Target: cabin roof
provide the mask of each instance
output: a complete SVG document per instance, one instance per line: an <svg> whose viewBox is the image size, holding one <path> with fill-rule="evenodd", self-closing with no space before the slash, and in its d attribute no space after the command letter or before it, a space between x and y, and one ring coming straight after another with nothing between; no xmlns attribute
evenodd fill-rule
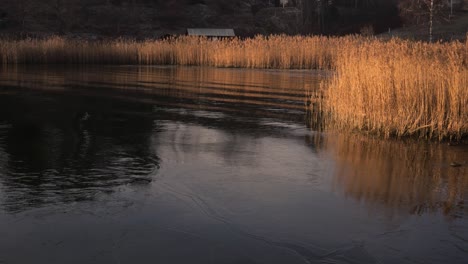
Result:
<svg viewBox="0 0 468 264"><path fill-rule="evenodd" d="M217 37L235 37L235 33L233 29L226 29L206 28L188 28L186 33L190 36L198 36Z"/></svg>

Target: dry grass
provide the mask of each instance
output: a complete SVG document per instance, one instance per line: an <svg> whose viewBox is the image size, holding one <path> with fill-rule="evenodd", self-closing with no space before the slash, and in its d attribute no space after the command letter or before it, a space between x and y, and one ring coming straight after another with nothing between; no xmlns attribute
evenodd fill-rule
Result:
<svg viewBox="0 0 468 264"><path fill-rule="evenodd" d="M334 60L332 57L339 43L339 39L333 39L325 37L301 37L272 36L268 37L257 37L253 39L243 40L238 39L213 41L205 38L187 37L164 40L151 40L138 42L130 40L119 40L96 42L69 40L58 37L42 40L31 39L16 41L0 41L0 56L2 64L52 64L129 64L152 65L156 64L213 66L218 67L225 67L294 69L331 68Z"/></svg>
<svg viewBox="0 0 468 264"><path fill-rule="evenodd" d="M69 40L58 37L42 40L0 41L0 58L2 65L17 64L95 64L188 65L226 67L292 69L329 69L334 70L335 75L324 83L325 99L319 108L326 114L326 120L336 128L367 131L389 137L415 136L426 138L460 138L468 134L468 42L437 43L433 44L400 40L382 40L354 36L331 38L326 37L278 36L270 36L244 40L237 39L213 41L205 38L183 37L175 39L142 41L120 40L93 42Z"/></svg>
<svg viewBox="0 0 468 264"><path fill-rule="evenodd" d="M388 137L393 136L401 137L408 136L416 136L424 138L454 138L458 139L468 134L468 42L464 43L457 42L429 44L429 43L394 40L388 41L370 40L357 45L341 49L337 57L335 76L327 82L326 97L326 107L335 127L368 131Z"/></svg>

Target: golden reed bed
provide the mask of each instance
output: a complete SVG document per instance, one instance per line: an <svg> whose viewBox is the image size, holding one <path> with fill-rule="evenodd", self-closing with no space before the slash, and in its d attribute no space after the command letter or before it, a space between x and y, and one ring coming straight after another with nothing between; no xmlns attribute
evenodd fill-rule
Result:
<svg viewBox="0 0 468 264"><path fill-rule="evenodd" d="M152 65L156 64L212 66L219 67L261 68L290 69L330 68L333 60L331 56L336 54L335 50L341 39L334 39L323 37L295 37L273 36L268 38L260 37L245 40L235 39L213 41L205 38L189 37L182 37L173 39L140 41L124 40L102 41L94 42L71 40L55 37L43 40L30 39L18 41L0 41L0 56L2 64L52 64L131 64Z"/></svg>
<svg viewBox="0 0 468 264"><path fill-rule="evenodd" d="M120 40L94 42L70 40L57 37L41 40L0 41L0 65L21 64L92 64L191 65L225 67L292 69L333 69L333 76L323 82L324 92L322 106L327 123L337 128L371 132L387 137L394 136L414 136L433 139L460 139L468 134L468 42L432 43L415 42L396 39L384 40L354 36L338 37L270 36L244 40L237 39L212 41L204 38L182 37L177 39L140 41Z"/></svg>
<svg viewBox="0 0 468 264"><path fill-rule="evenodd" d="M468 41L464 43L457 42L432 44L398 40L384 41L372 40L340 49L335 61L336 69L334 77L327 81L327 94L326 109L337 127L368 131L388 137L393 136L415 136L425 138L448 139L459 139L468 134Z"/></svg>

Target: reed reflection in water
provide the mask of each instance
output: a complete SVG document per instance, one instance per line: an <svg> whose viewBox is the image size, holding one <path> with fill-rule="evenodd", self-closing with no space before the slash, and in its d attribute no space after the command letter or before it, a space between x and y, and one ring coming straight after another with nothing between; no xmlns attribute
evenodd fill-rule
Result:
<svg viewBox="0 0 468 264"><path fill-rule="evenodd" d="M336 172L333 185L344 191L346 195L364 203L371 208L378 206L390 209L393 213L406 212L413 214L419 214L439 212L450 218L456 218L468 213L468 167L466 163L468 156L468 149L464 146L448 146L444 144L432 144L410 141L384 140L356 135L337 135L327 137L326 148L336 162ZM450 164L456 161L464 164L459 167L451 167Z"/></svg>
<svg viewBox="0 0 468 264"><path fill-rule="evenodd" d="M453 161L464 162L468 156L466 147L451 147L422 143L384 141L312 131L308 126L304 101L308 93L318 87L321 73L306 71L272 71L179 67L121 67L62 68L22 68L4 69L0 75L0 236L0 263L133 263L137 261L152 263L411 263L465 263L468 226L466 215L466 165L455 169L448 165Z"/></svg>
<svg viewBox="0 0 468 264"><path fill-rule="evenodd" d="M306 92L317 89L320 80L324 73L305 70L286 71L272 70L254 70L189 67L134 67L130 66L112 67L94 67L81 68L59 68L35 67L9 68L3 69L0 84L6 86L17 86L61 91L65 88L71 88L76 91L83 88L88 92L112 89L115 94L107 96L113 97L126 96L130 99L156 103L159 107L172 106L210 111L234 112L251 115L252 111L265 118L278 118L298 120L298 113L303 121L304 104L307 99ZM125 92L125 96L116 92Z"/></svg>

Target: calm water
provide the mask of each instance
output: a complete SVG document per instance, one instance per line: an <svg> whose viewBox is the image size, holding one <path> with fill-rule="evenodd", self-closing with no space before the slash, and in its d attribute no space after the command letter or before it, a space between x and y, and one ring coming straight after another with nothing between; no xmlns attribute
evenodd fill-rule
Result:
<svg viewBox="0 0 468 264"><path fill-rule="evenodd" d="M381 140L355 136L315 132L309 123L304 106L304 94L314 90L325 74L306 71L279 71L161 67L114 67L64 68L11 68L0 72L0 263L236 263L468 263L468 157L468 148L464 146ZM455 161L463 165L455 168L449 165Z"/></svg>

